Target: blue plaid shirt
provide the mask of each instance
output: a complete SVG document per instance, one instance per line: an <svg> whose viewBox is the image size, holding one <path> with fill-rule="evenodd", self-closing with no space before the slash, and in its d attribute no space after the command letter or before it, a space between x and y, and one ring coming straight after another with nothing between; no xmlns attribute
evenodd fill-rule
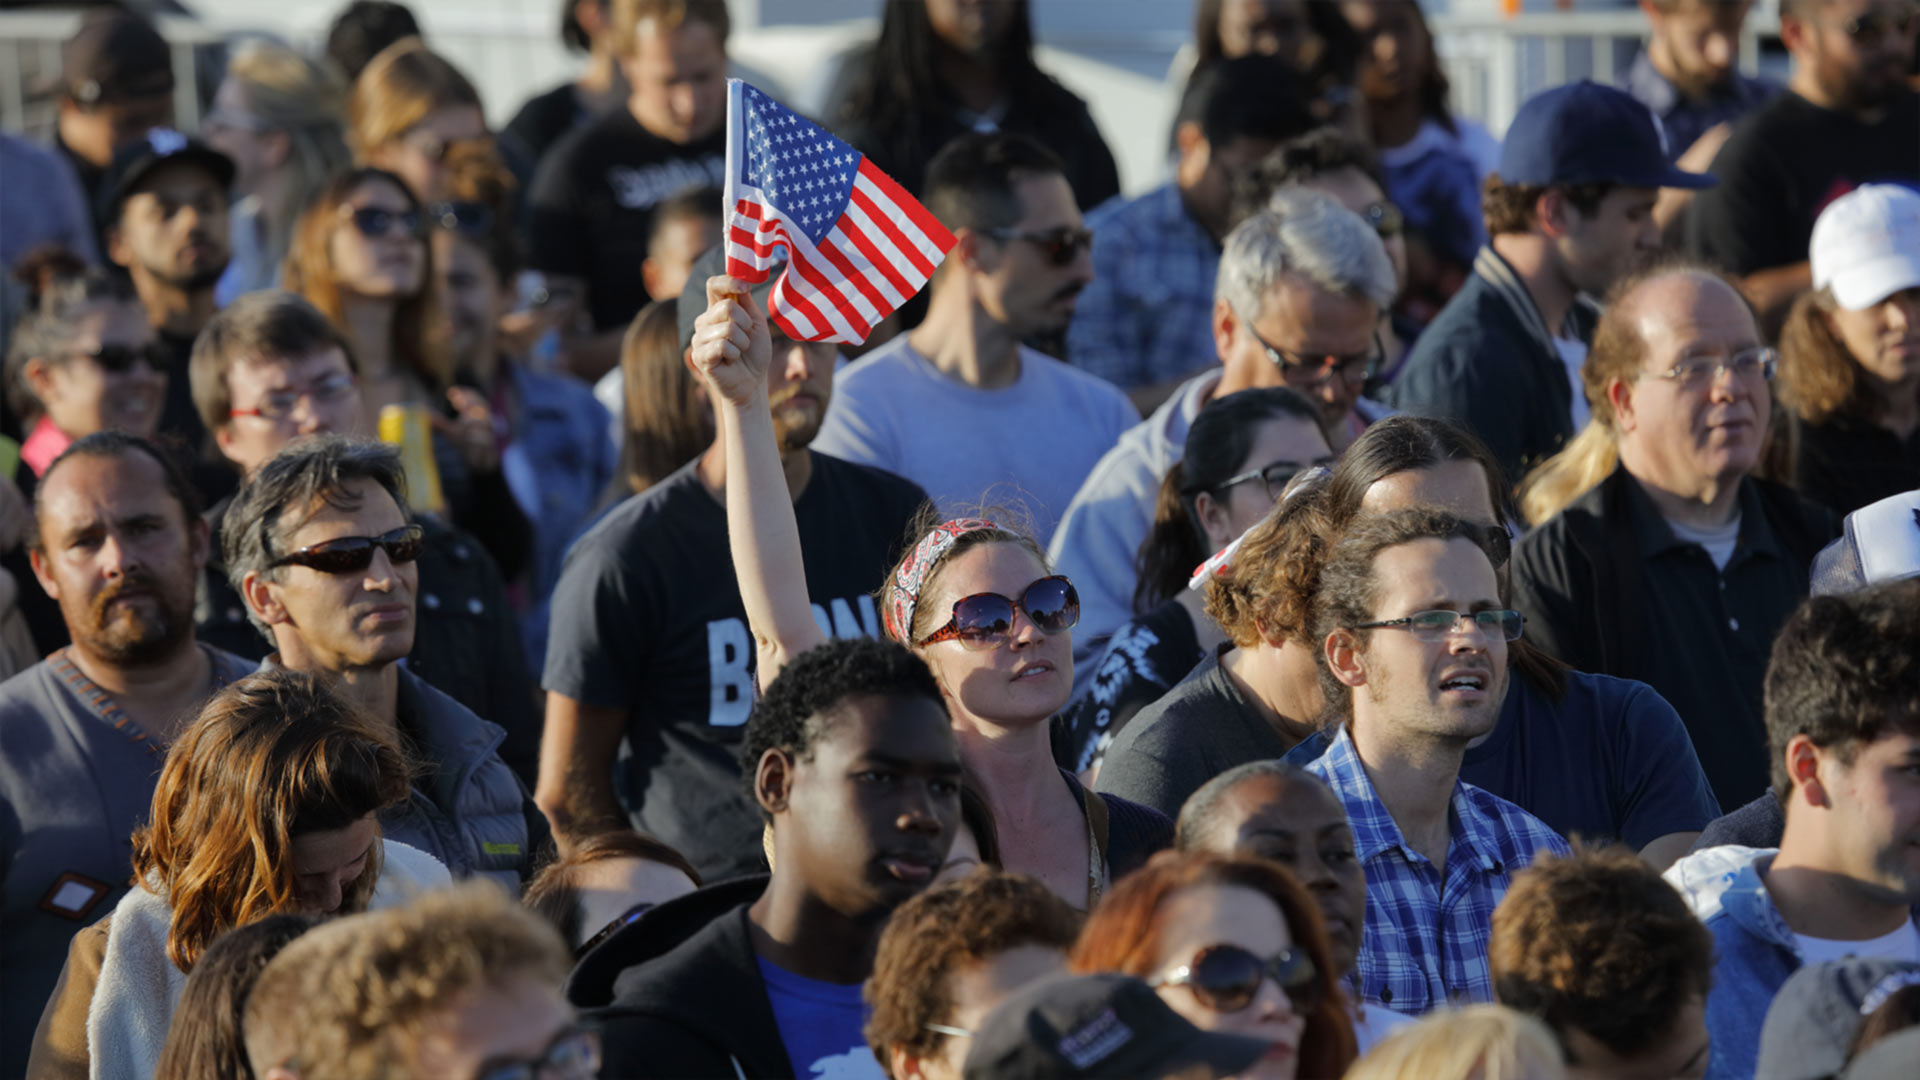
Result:
<svg viewBox="0 0 1920 1080"><path fill-rule="evenodd" d="M1782 90L1778 83L1734 72L1725 86L1717 88L1704 100L1690 100L1654 68L1644 49L1629 67L1622 84L1626 91L1649 108L1660 120L1666 134L1669 162L1682 155L1710 128L1735 121L1767 102Z"/></svg>
<svg viewBox="0 0 1920 1080"><path fill-rule="evenodd" d="M1462 781L1456 781L1450 809L1451 836L1443 876L1427 859L1410 848L1374 788L1348 734L1344 727L1325 754L1305 768L1329 783L1345 808L1367 879L1367 904L1362 943L1352 980L1359 998L1413 1016L1444 1006L1491 1002L1494 998L1488 954L1492 913L1508 888L1512 875L1527 866L1539 852L1568 853L1568 844L1548 826L1516 805Z"/></svg>
<svg viewBox="0 0 1920 1080"><path fill-rule="evenodd" d="M1067 341L1069 362L1128 391L1187 376L1218 362L1211 327L1215 282L1221 249L1209 232L1188 214L1176 186L1170 183L1133 200L1111 199L1086 218L1094 234L1092 253L1095 277L1079 298Z"/></svg>

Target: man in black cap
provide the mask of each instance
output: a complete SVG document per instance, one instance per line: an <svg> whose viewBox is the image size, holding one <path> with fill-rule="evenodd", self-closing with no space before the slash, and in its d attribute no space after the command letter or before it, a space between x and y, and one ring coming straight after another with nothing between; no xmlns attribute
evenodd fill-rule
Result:
<svg viewBox="0 0 1920 1080"><path fill-rule="evenodd" d="M1027 986L1000 1004L974 1033L963 1073L966 1080L1075 1080L1098 1077L1167 1078L1213 1078L1240 1075L1253 1066L1272 1046L1267 1041L1244 1035L1199 1029L1174 1010L1145 981L1129 976L1109 973L1055 976Z"/></svg>
<svg viewBox="0 0 1920 1080"><path fill-rule="evenodd" d="M214 289L229 260L228 190L236 172L232 160L203 143L166 127L156 127L115 152L99 193L98 214L109 260L127 270L160 342L169 352L167 397L159 429L197 457L207 432L193 404L188 364L195 338L216 313ZM216 498L222 491L206 491Z"/></svg>
<svg viewBox="0 0 1920 1080"><path fill-rule="evenodd" d="M1506 133L1498 172L1488 177L1482 208L1490 240L1475 259L1473 274L1418 340L1388 392L1389 403L1403 411L1463 422L1488 444L1503 465L1508 483L1517 483L1528 469L1558 450L1588 420L1586 398L1575 391L1595 320L1591 304L1661 242L1652 212L1660 187L1699 188L1715 183L1711 177L1670 166L1663 136L1651 112L1627 93L1585 80L1543 92L1524 103Z"/></svg>
<svg viewBox="0 0 1920 1080"><path fill-rule="evenodd" d="M142 137L149 129L172 123L175 83L169 46L149 22L123 10L90 14L62 47L62 70L57 85L59 95L56 145L72 163L91 206L100 194L103 175L118 148Z"/></svg>

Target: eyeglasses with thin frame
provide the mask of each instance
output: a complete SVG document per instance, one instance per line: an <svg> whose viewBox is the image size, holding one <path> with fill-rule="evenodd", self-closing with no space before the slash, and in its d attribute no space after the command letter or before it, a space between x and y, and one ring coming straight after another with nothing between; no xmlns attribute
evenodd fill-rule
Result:
<svg viewBox="0 0 1920 1080"><path fill-rule="evenodd" d="M948 1025L933 1023L923 1023L923 1028L928 1031L957 1038L974 1038L975 1032L966 1029Z"/></svg>
<svg viewBox="0 0 1920 1080"><path fill-rule="evenodd" d="M601 1037L594 1028L576 1025L563 1030L536 1056L527 1058L499 1056L484 1061L476 1074L476 1080L592 1080L599 1075L602 1059Z"/></svg>
<svg viewBox="0 0 1920 1080"><path fill-rule="evenodd" d="M1641 371L1637 378L1654 378L1670 382L1686 390L1701 390L1713 384L1724 374L1729 373L1742 380L1757 377L1770 382L1778 372L1778 352L1770 347L1752 346L1724 356L1708 355L1685 356L1666 371Z"/></svg>
<svg viewBox="0 0 1920 1080"><path fill-rule="evenodd" d="M421 214L414 210L395 211L380 207L350 207L343 207L344 215L363 236L369 239L379 239L397 232L401 235L410 238L417 238L423 235L423 220Z"/></svg>
<svg viewBox="0 0 1920 1080"><path fill-rule="evenodd" d="M1001 241L1018 240L1035 245L1052 265L1062 267L1070 265L1076 260L1082 250L1090 250L1093 239L1092 231L1083 227L1062 226L1057 228L1040 232L1024 231L1011 228L994 228L986 231L988 236Z"/></svg>
<svg viewBox="0 0 1920 1080"><path fill-rule="evenodd" d="M1229 944L1217 944L1199 949L1188 963L1148 980L1149 986L1185 986L1203 1006L1217 1013L1237 1013L1249 1007L1258 995L1261 983L1270 978L1287 996L1295 1012L1305 1015L1319 1007L1322 988L1312 958L1301 949L1287 949L1272 957L1263 958L1242 947Z"/></svg>
<svg viewBox="0 0 1920 1080"><path fill-rule="evenodd" d="M130 372L136 363L144 363L153 372L160 373L169 370L170 351L157 341L138 346L102 344L91 350L70 350L62 355L68 359L84 358L91 361L105 372L118 375Z"/></svg>
<svg viewBox="0 0 1920 1080"><path fill-rule="evenodd" d="M1267 341L1254 329L1251 321L1242 317L1241 322L1246 331L1265 351L1269 360L1279 369L1283 380L1290 386L1312 390L1323 386L1336 374L1351 386L1358 387L1364 384L1368 374L1379 363L1384 351L1378 332L1374 334L1371 348L1367 353L1344 356L1329 354L1316 358L1302 356L1280 348Z"/></svg>
<svg viewBox="0 0 1920 1080"><path fill-rule="evenodd" d="M290 565L304 566L322 573L339 575L364 571L371 565L375 549L385 551L390 561L396 564L410 563L416 560L424 547L424 530L419 524L407 524L376 537L355 536L343 537L298 549L269 562L269 569Z"/></svg>
<svg viewBox="0 0 1920 1080"><path fill-rule="evenodd" d="M1222 494L1236 486L1257 479L1261 480L1269 499L1277 502L1295 476L1311 468L1330 465L1337 459L1333 456L1324 456L1309 462L1280 461L1230 477L1218 484L1207 487L1196 486L1188 489L1188 494L1196 494L1205 489Z"/></svg>
<svg viewBox="0 0 1920 1080"><path fill-rule="evenodd" d="M1406 617L1358 624L1348 628L1355 630L1382 629L1399 629L1408 631L1415 639L1430 643L1443 641L1471 625L1490 637L1499 637L1508 642L1518 640L1524 632L1525 618L1521 612L1509 609L1488 609L1470 612L1436 609L1418 612Z"/></svg>
<svg viewBox="0 0 1920 1080"><path fill-rule="evenodd" d="M956 639L969 651L989 651L1005 641L1011 632L1016 613L1024 613L1041 632L1050 635L1070 630L1079 622L1081 601L1067 577L1055 575L1035 580L1016 600L996 593L973 594L956 601L946 624L915 644L925 646Z"/></svg>
<svg viewBox="0 0 1920 1080"><path fill-rule="evenodd" d="M323 376L305 388L279 388L266 392L255 407L247 409L229 409L229 417L251 416L277 422L289 418L303 399L314 405L336 404L351 396L357 385L357 379L350 373L336 371Z"/></svg>

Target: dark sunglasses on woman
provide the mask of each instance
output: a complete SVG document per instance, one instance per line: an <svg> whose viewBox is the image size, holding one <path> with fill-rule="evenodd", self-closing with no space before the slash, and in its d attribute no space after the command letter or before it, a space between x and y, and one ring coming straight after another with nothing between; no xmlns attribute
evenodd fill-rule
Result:
<svg viewBox="0 0 1920 1080"><path fill-rule="evenodd" d="M379 207L357 207L350 212L350 219L357 230L368 239L377 239L392 234L397 224L400 234L409 237L422 236L422 216L415 210L394 211Z"/></svg>
<svg viewBox="0 0 1920 1080"><path fill-rule="evenodd" d="M968 650L982 651L994 648L1004 640L1011 629L1016 612L1022 612L1045 634L1055 634L1070 630L1079 621L1080 605L1077 593L1066 577L1057 575L1042 578L1030 584L1017 600L994 593L973 594L954 602L950 621L916 644L923 646L957 638Z"/></svg>
<svg viewBox="0 0 1920 1080"><path fill-rule="evenodd" d="M1187 964L1149 981L1150 986L1187 986L1199 1003L1215 1012L1232 1013L1244 1010L1254 1001L1264 980L1271 978L1286 993L1295 1012L1304 1015L1319 1007L1322 989L1314 963L1304 951L1290 948L1266 960L1241 947L1229 944L1218 944L1200 949Z"/></svg>
<svg viewBox="0 0 1920 1080"><path fill-rule="evenodd" d="M416 560L424 547L423 528L417 524L409 524L376 537L353 536L339 538L295 550L271 562L269 568L291 565L304 566L327 574L343 574L364 571L370 566L376 549L385 551L390 561L395 564L410 563Z"/></svg>
<svg viewBox="0 0 1920 1080"><path fill-rule="evenodd" d="M169 349L157 342L139 346L115 345L102 345L90 351L75 350L66 354L68 358L86 357L104 371L113 374L123 374L131 370L136 362L144 362L153 372L164 372L168 369L170 356Z"/></svg>

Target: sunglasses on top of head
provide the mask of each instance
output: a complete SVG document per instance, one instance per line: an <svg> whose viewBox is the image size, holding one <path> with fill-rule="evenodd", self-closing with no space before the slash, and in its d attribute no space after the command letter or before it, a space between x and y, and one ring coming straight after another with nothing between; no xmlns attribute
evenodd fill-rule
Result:
<svg viewBox="0 0 1920 1080"><path fill-rule="evenodd" d="M353 536L339 538L295 550L269 563L269 569L289 565L304 566L327 574L343 574L364 571L370 566L376 549L385 551L390 561L396 564L411 563L417 559L424 545L423 528L417 524L409 524L375 537Z"/></svg>
<svg viewBox="0 0 1920 1080"><path fill-rule="evenodd" d="M423 233L423 220L421 214L415 210L395 211L380 207L354 207L348 216L354 226L365 238L376 239L390 235L396 231L407 237L420 237Z"/></svg>
<svg viewBox="0 0 1920 1080"><path fill-rule="evenodd" d="M987 235L999 241L1019 240L1036 246L1051 265L1063 267L1071 265L1083 250L1090 250L1093 239L1092 231L1083 227L1062 226L1058 228L1039 232L1023 231L1011 228L999 228L987 230Z"/></svg>
<svg viewBox="0 0 1920 1080"><path fill-rule="evenodd" d="M1030 584L1017 600L994 593L974 594L955 601L949 622L915 644L921 646L957 639L967 649L978 651L994 648L1010 634L1016 612L1023 612L1034 625L1045 634L1062 633L1077 625L1080 614L1080 602L1076 591L1067 578L1058 575L1042 578Z"/></svg>
<svg viewBox="0 0 1920 1080"><path fill-rule="evenodd" d="M1303 1015L1313 1012L1320 1003L1322 989L1312 959L1301 949L1288 949L1271 958L1262 958L1236 945L1218 944L1200 949L1187 964L1148 981L1150 986L1186 986L1202 1006L1219 1013L1237 1013L1249 1007L1257 996L1262 982L1270 977L1287 996L1295 1012Z"/></svg>

